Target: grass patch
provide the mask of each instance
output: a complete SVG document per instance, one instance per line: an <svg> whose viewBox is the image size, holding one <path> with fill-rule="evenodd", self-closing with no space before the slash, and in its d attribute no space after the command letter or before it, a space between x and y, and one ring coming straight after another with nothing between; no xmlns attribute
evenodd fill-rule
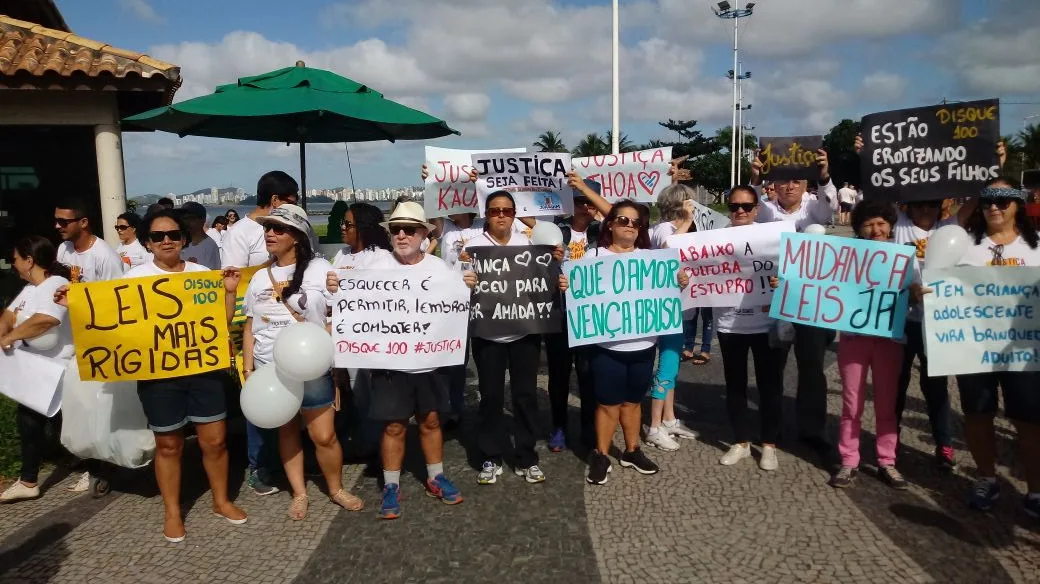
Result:
<svg viewBox="0 0 1040 584"><path fill-rule="evenodd" d="M15 478L20 469L20 455L19 442L16 419L17 403L0 394L0 478Z"/></svg>
<svg viewBox="0 0 1040 584"><path fill-rule="evenodd" d="M327 223L312 223L312 226L315 233L319 238L323 238L327 235L328 227Z"/></svg>

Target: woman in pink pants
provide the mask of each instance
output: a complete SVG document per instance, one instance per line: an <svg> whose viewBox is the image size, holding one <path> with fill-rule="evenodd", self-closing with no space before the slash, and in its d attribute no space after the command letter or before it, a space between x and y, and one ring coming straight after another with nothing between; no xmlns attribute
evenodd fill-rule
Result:
<svg viewBox="0 0 1040 584"><path fill-rule="evenodd" d="M840 425L839 452L842 460L840 468L828 483L835 488L846 488L851 486L859 470L861 421L865 403L868 370L872 371L876 425L876 448L880 479L894 489L907 489L908 483L895 467L898 432L896 404L904 347L901 341L873 336L860 335L842 332L838 349L838 364L842 382L843 405ZM895 209L891 204L875 201L864 201L855 207L852 213L852 224L858 238L884 242L890 241L893 226L897 218ZM920 295L920 285L914 285L912 300Z"/></svg>

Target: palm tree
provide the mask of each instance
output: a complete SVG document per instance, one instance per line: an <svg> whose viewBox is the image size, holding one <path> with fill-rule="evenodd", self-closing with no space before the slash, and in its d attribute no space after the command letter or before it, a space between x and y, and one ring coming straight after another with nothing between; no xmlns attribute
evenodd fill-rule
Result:
<svg viewBox="0 0 1040 584"><path fill-rule="evenodd" d="M559 130L550 129L539 135L538 139L533 144L534 147L539 149L539 152L564 153L568 152L568 149L562 140Z"/></svg>
<svg viewBox="0 0 1040 584"><path fill-rule="evenodd" d="M1040 167L1040 125L1036 124L1031 124L1018 133L1018 144L1024 156L1025 163L1028 168L1036 168Z"/></svg>
<svg viewBox="0 0 1040 584"><path fill-rule="evenodd" d="M627 135L622 132L619 139L619 152L629 152L637 149L635 145L630 141ZM612 139L613 135L612 130L607 130L604 140L608 149L608 154L612 144Z"/></svg>
<svg viewBox="0 0 1040 584"><path fill-rule="evenodd" d="M586 157L604 155L610 153L610 144L603 139L598 133L588 133L571 152L574 157Z"/></svg>

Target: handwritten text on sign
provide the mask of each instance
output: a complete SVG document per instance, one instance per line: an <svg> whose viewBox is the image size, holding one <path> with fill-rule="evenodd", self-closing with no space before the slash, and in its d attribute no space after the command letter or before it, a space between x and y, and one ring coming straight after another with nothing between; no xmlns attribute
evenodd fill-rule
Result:
<svg viewBox="0 0 1040 584"><path fill-rule="evenodd" d="M774 294L770 312L772 318L854 333L891 338L902 338L908 305L908 287L912 281L914 268L913 249L904 245L830 236L783 233L780 242L780 285Z"/></svg>
<svg viewBox="0 0 1040 584"><path fill-rule="evenodd" d="M525 153L525 148L516 148L472 151L425 146L425 160L428 174L425 181L424 196L424 207L427 217L437 217L460 213L479 213L478 208L476 185L470 178L472 155L480 153Z"/></svg>
<svg viewBox="0 0 1040 584"><path fill-rule="evenodd" d="M533 154L473 154L471 163L478 174L477 190L479 213L483 214L487 195L498 190L507 191L514 197L517 217L553 215L571 215L573 211L573 189L567 185L567 174L571 166L570 154L537 153Z"/></svg>
<svg viewBox="0 0 1040 584"><path fill-rule="evenodd" d="M988 180L1000 173L996 145L1000 138L999 105L997 100L984 100L879 113L866 116L862 119L864 148L861 154L861 183L865 197L897 201L940 199L953 196L976 195Z"/></svg>
<svg viewBox="0 0 1040 584"><path fill-rule="evenodd" d="M479 278L472 300L472 334L481 338L521 334L560 333L562 318L560 304L559 281L560 265L552 256L552 246L494 246L471 248L472 265Z"/></svg>
<svg viewBox="0 0 1040 584"><path fill-rule="evenodd" d="M564 272L570 280L566 298L568 339L570 347L608 342L631 340L681 332L683 324L681 300L677 277L680 266L677 250L670 249L645 250L613 255L586 255L583 259L564 263Z"/></svg>
<svg viewBox="0 0 1040 584"><path fill-rule="evenodd" d="M780 237L782 233L795 231L793 222L775 222L669 236L667 246L678 250L682 268L690 277L690 285L682 293L684 309L700 307L752 307L765 306L771 303L774 291L769 284L769 278L777 274Z"/></svg>
<svg viewBox="0 0 1040 584"><path fill-rule="evenodd" d="M694 224L698 232L706 231L728 227L731 223L728 217L710 208L695 201L691 201L694 207Z"/></svg>
<svg viewBox="0 0 1040 584"><path fill-rule="evenodd" d="M339 269L339 290L334 298L332 327L336 367L399 370L423 369L463 364L465 356L467 323L469 316L469 291L458 272L453 271L387 270Z"/></svg>
<svg viewBox="0 0 1040 584"><path fill-rule="evenodd" d="M658 196L671 182L668 172L672 153L672 147L665 147L631 152L573 159L573 167L588 179L601 184L601 196L612 202L622 199L630 199L643 202L655 202Z"/></svg>
<svg viewBox="0 0 1040 584"><path fill-rule="evenodd" d="M1032 268L1005 269L988 267L954 267L956 268L924 270L923 283L934 291L924 296L925 326L929 376L940 376L1001 371L1040 371L1040 269Z"/></svg>
<svg viewBox="0 0 1040 584"><path fill-rule="evenodd" d="M146 380L172 378L229 368L230 362L223 281L220 271L175 274L72 285L69 290L69 311L81 380Z"/></svg>
<svg viewBox="0 0 1040 584"><path fill-rule="evenodd" d="M819 172L817 164L817 150L823 147L823 135L814 136L776 137L766 137L760 138L760 150L759 157L762 162L761 173L764 179L772 181L781 180L806 180L818 178Z"/></svg>

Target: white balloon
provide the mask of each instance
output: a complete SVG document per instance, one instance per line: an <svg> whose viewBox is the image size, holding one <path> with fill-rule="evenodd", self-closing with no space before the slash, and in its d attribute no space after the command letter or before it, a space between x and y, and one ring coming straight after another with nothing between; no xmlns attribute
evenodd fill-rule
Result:
<svg viewBox="0 0 1040 584"><path fill-rule="evenodd" d="M332 368L334 361L334 343L325 328L309 322L291 324L279 333L273 348L274 361L281 373L290 378L301 381L310 381L323 376Z"/></svg>
<svg viewBox="0 0 1040 584"><path fill-rule="evenodd" d="M299 412L303 399L303 382L283 377L274 363L269 363L255 370L246 381L240 393L240 403L243 414L250 422L259 427L268 429L277 428L289 422Z"/></svg>
<svg viewBox="0 0 1040 584"><path fill-rule="evenodd" d="M52 327L36 337L25 340L26 344L31 348L41 351L47 351L57 347L58 339L57 327ZM23 311L19 311L16 315L16 327L22 324L33 315L27 314Z"/></svg>
<svg viewBox="0 0 1040 584"><path fill-rule="evenodd" d="M555 223L547 221L538 221L532 230L531 238L531 242L536 245L546 245L557 246L563 244L563 235L561 230Z"/></svg>
<svg viewBox="0 0 1040 584"><path fill-rule="evenodd" d="M929 238L925 258L925 264L928 269L953 267L959 262L973 245L972 237L960 226L955 224L944 226L935 231Z"/></svg>
<svg viewBox="0 0 1040 584"><path fill-rule="evenodd" d="M803 229L803 233L805 234L826 235L826 228L819 224L810 224Z"/></svg>

